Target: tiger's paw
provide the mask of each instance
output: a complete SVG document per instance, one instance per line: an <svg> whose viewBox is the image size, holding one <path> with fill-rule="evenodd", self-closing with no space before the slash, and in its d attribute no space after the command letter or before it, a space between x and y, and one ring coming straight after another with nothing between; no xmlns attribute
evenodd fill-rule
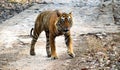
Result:
<svg viewBox="0 0 120 70"><path fill-rule="evenodd" d="M35 52L34 51L30 51L30 54L31 56L35 56Z"/></svg>
<svg viewBox="0 0 120 70"><path fill-rule="evenodd" d="M47 56L48 58L51 57L51 54L48 54Z"/></svg>
<svg viewBox="0 0 120 70"><path fill-rule="evenodd" d="M52 61L53 60L58 59L58 57L56 56L51 56Z"/></svg>
<svg viewBox="0 0 120 70"><path fill-rule="evenodd" d="M47 56L48 58L51 57L51 52L49 51L45 51L47 52Z"/></svg>
<svg viewBox="0 0 120 70"><path fill-rule="evenodd" d="M68 55L73 58L75 57L75 54L68 51Z"/></svg>
<svg viewBox="0 0 120 70"><path fill-rule="evenodd" d="M75 57L75 54L73 53L69 54L68 55L73 58Z"/></svg>

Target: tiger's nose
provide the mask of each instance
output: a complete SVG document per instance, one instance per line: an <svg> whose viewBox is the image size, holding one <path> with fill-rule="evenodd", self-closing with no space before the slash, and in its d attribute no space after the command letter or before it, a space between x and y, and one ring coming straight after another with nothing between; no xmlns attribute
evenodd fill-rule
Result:
<svg viewBox="0 0 120 70"><path fill-rule="evenodd" d="M64 31L64 32L68 32L69 30L69 28L65 28Z"/></svg>

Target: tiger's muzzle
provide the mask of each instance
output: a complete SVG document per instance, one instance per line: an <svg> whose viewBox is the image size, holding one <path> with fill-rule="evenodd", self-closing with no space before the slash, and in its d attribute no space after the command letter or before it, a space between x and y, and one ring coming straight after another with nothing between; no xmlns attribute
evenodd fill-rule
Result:
<svg viewBox="0 0 120 70"><path fill-rule="evenodd" d="M63 32L67 33L70 29L69 28L65 28L64 27Z"/></svg>

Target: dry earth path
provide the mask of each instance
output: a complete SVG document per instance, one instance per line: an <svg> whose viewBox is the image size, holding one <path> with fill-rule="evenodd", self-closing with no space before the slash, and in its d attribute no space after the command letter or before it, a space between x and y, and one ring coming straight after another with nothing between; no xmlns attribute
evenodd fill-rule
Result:
<svg viewBox="0 0 120 70"><path fill-rule="evenodd" d="M107 13L108 14L101 13L103 14L99 15L100 11L100 8L98 7L91 7L91 8L86 6L84 7L77 7L76 4L72 3L64 4L60 3L62 4L36 4L33 6L24 11L17 15L7 20L0 25L0 52L0 70L64 70L68 69L69 65L69 63L73 60L67 55L66 51L67 49L64 43L64 38L63 36L57 37L56 42L57 47L57 51L59 59L57 60L51 60L51 59L46 57L45 47L45 43L46 41L44 32L42 32L36 45L36 56L30 56L29 54L31 37L30 39L29 35L30 29L33 27L35 19L40 12L46 10L53 10L58 9L65 12L69 12L71 11L73 12L73 16L74 24L71 30L72 34L73 41L73 45L75 52L79 47L79 51L81 51L80 56L82 57L83 54L85 50L86 44L82 38L79 38L79 35L82 34L92 33L101 32L119 32L120 28L119 26L113 24L112 16ZM77 68L74 70L78 70ZM79 68L82 68L82 64L81 67ZM78 57L77 55L76 57ZM108 18L110 19L107 19Z"/></svg>

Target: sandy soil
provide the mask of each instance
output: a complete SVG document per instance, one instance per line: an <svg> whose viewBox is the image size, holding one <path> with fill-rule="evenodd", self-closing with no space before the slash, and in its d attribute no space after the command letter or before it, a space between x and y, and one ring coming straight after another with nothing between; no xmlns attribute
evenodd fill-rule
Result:
<svg viewBox="0 0 120 70"><path fill-rule="evenodd" d="M113 55L116 58L110 59L110 63L109 62L107 67L105 64L102 66L105 55L106 56L105 60L109 60L107 57L112 57L108 55L106 51L103 51L103 47L104 46L108 45L109 44L104 45L103 43L105 42L105 43L109 42L111 48L111 41L115 43L116 44L115 48L120 49L119 44L120 46L119 35L120 37L119 32L120 27L111 23L109 23L105 21L109 20L109 22L113 22L112 21L111 19L104 19L107 17L112 17L109 15L99 15L99 18L97 18L102 20L97 20L94 15L100 13L99 8L100 7L94 7L90 8L86 6L84 7L76 7L76 4L65 4L59 3L61 4L36 4L28 9L17 15L4 22L0 26L1 30L0 31L0 70L92 70L103 69L107 70L114 69L112 70L117 69L119 70L120 59L119 54L119 50L115 50L117 54ZM57 52L59 59L55 60L51 60L51 59L46 57L45 47L45 43L46 41L44 31L40 36L38 42L37 41L35 52L36 50L36 56L30 56L29 53L30 47L30 43L31 39L29 35L30 29L33 27L36 16L42 11L45 10L55 10L53 9L58 9L66 12L73 11L74 23L74 24L71 30L72 34L74 51L75 51L76 57L72 59L67 55L66 51L67 49L64 42L64 38L63 36L57 37L56 42ZM116 41L114 41L114 37ZM91 50L91 46L93 46L92 48ZM104 49L108 49L106 48L104 48ZM101 55L101 57L98 56ZM104 62L107 63L107 62L108 61ZM103 24L98 24L101 23ZM87 34L90 33L92 34ZM102 59L97 59L100 58ZM88 16L89 14L89 18Z"/></svg>

